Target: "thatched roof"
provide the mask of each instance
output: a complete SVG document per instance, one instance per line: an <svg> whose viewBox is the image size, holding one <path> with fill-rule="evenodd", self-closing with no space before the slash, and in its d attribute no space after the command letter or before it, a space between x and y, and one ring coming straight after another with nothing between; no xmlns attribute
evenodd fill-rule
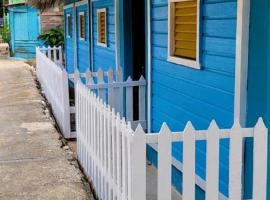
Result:
<svg viewBox="0 0 270 200"><path fill-rule="evenodd" d="M27 4L28 4L39 9L39 10L43 11L47 9L51 8L64 2L64 0L27 0Z"/></svg>

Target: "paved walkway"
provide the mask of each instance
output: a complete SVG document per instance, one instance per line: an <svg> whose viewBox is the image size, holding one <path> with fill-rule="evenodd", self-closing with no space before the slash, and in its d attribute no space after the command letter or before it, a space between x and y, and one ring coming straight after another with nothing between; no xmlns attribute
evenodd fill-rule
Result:
<svg viewBox="0 0 270 200"><path fill-rule="evenodd" d="M59 136L52 124L49 115L44 112L42 101L43 100L36 88L34 77L31 74L29 67L24 63L17 61L0 60L0 155L0 200L87 200L92 199L89 194L87 185L82 181L82 175L78 169L67 160L69 156L60 146Z"/></svg>

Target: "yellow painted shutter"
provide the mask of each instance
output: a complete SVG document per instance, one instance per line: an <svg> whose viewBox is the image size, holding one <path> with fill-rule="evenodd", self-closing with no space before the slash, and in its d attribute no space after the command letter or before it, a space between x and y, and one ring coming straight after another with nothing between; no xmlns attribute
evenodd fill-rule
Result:
<svg viewBox="0 0 270 200"><path fill-rule="evenodd" d="M106 12L104 11L102 11L98 13L98 19L99 21L98 26L99 24L98 29L99 29L98 32L98 42L104 44L106 44Z"/></svg>
<svg viewBox="0 0 270 200"><path fill-rule="evenodd" d="M189 0L191 1L187 1L175 2L174 9L175 7L174 20L174 55L178 57L192 59L192 60L196 60L197 37L197 0Z"/></svg>
<svg viewBox="0 0 270 200"><path fill-rule="evenodd" d="M80 15L80 38L86 39L85 38L85 16L84 15Z"/></svg>

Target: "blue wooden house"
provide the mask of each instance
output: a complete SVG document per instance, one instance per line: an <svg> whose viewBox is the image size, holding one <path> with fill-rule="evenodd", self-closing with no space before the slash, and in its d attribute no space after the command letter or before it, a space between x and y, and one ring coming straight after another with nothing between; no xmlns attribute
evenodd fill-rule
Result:
<svg viewBox="0 0 270 200"><path fill-rule="evenodd" d="M9 16L10 36L10 40L11 51L14 57L23 58L31 58L35 57L35 48L38 44L38 40L37 38L40 33L40 22L39 11L36 9L25 5L25 1L10 1L8 8Z"/></svg>
<svg viewBox="0 0 270 200"><path fill-rule="evenodd" d="M125 78L131 76L136 79L141 75L145 75L148 81L148 131L158 132L163 122L167 122L172 131L178 131L183 129L187 121L191 121L197 129L207 129L211 120L215 119L221 128L231 128L234 121L240 121L242 126L253 126L258 118L262 115L268 127L270 123L270 94L269 90L270 82L270 32L269 28L270 16L270 2L265 0L120 0L72 1L68 0L65 7L66 63L69 74L78 69L84 73L88 67L95 72L99 68L106 70L110 67L114 69L121 67L123 69ZM206 151L206 145L203 141L197 144L196 161L196 199L204 199ZM220 199L227 199L228 194L229 154L229 141L223 140L221 146L220 183ZM245 199L251 199L252 176L248 175L252 169L252 148L251 141L246 140L245 145L245 166L244 183ZM175 164L173 168L173 183L181 193L181 170L178 165L182 160L182 146L179 142L173 145L172 153L175 159ZM149 146L148 151L148 158L156 164L156 151ZM270 181L268 177L268 195L270 199Z"/></svg>

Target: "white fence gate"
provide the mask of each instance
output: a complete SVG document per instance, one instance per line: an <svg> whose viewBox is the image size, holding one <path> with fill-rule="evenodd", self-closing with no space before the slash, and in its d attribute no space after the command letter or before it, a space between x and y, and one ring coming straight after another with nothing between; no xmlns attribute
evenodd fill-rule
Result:
<svg viewBox="0 0 270 200"><path fill-rule="evenodd" d="M70 106L69 96L68 79L68 75L65 69L62 68L61 65L58 65L54 62L47 56L54 55L54 61L58 60L58 63L61 64L60 61L62 58L62 56L56 56L62 54L61 48L52 49L52 48L47 49L45 48L37 48L36 51L37 76L39 80L44 91L46 97L48 101L52 107L53 113L60 128L65 138L76 138L76 133L71 131L70 117L71 113L74 113L75 109Z"/></svg>
<svg viewBox="0 0 270 200"><path fill-rule="evenodd" d="M261 118L258 122L255 128L242 128L236 121L232 129L219 129L214 120L211 124L208 130L195 130L190 121L183 132L171 132L165 123L160 132L147 134L143 130L139 125L135 132L131 127L130 123L126 123L125 119L121 118L119 113L116 114L114 109L107 105L84 85L79 82L76 85L76 111L78 144L77 142L78 158L86 173L92 181L97 193L98 197L104 200L146 200L146 148L147 144L153 144L157 145L158 155L158 200L171 200L171 168L172 160L171 151L173 142L183 142L183 189L182 200L195 200L195 159L196 141L206 141L207 145L206 180L206 200L215 200L219 199L219 146L220 140L226 138L230 140L229 171L229 200L242 200L242 191L243 139L251 136L254 140L253 200L266 200L267 160L267 147L268 145L267 130Z"/></svg>

